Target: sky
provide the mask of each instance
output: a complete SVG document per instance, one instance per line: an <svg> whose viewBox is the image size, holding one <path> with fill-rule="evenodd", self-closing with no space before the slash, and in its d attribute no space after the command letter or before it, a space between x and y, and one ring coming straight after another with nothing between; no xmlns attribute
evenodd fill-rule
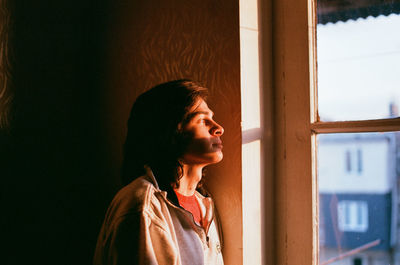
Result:
<svg viewBox="0 0 400 265"><path fill-rule="evenodd" d="M326 121L370 119L380 119L389 117L389 106L390 102L400 105L400 15L392 15L387 16L369 17L365 19L349 20L345 22L330 23L317 26L317 52L318 74L318 109L321 120Z"/></svg>

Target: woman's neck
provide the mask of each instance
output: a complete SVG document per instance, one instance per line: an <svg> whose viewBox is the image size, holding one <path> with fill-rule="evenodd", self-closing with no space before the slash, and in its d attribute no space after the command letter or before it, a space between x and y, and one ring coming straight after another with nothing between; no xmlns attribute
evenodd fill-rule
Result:
<svg viewBox="0 0 400 265"><path fill-rule="evenodd" d="M181 179L179 181L179 188L176 189L176 191L183 195L188 196L190 196L194 194L196 190L198 183L201 181L202 175L203 166L199 166L183 165L183 175Z"/></svg>

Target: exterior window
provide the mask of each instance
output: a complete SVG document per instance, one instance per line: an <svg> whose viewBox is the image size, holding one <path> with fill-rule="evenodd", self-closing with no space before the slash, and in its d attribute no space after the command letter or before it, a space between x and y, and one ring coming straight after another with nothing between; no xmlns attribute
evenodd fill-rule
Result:
<svg viewBox="0 0 400 265"><path fill-rule="evenodd" d="M338 225L340 230L346 232L366 232L368 229L368 206L367 202L359 201L342 201L338 203Z"/></svg>
<svg viewBox="0 0 400 265"><path fill-rule="evenodd" d="M359 148L357 151L357 169L359 174L361 174L363 170L362 152L361 148L360 150Z"/></svg>
<svg viewBox="0 0 400 265"><path fill-rule="evenodd" d="M363 160L362 151L361 149L357 149L356 152L353 150L346 150L345 155L345 169L348 174L355 173L356 169L359 176L360 175L361 175L363 171Z"/></svg>
<svg viewBox="0 0 400 265"><path fill-rule="evenodd" d="M346 152L346 170L349 174L350 173L352 169L351 164L351 153L348 149Z"/></svg>

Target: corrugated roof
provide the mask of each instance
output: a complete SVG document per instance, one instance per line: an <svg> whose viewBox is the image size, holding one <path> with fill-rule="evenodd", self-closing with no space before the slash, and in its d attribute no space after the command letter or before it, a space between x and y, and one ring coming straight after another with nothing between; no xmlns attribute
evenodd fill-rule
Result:
<svg viewBox="0 0 400 265"><path fill-rule="evenodd" d="M400 0L355 0L351 1L347 0L318 0L317 4L317 8L318 24L326 24L330 22L335 23L339 21L355 20L359 18L366 18L370 16L376 17L380 15L400 14Z"/></svg>

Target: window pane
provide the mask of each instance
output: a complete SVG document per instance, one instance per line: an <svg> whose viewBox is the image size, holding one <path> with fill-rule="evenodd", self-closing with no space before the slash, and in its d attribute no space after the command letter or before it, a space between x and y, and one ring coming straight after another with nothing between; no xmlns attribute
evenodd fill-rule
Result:
<svg viewBox="0 0 400 265"><path fill-rule="evenodd" d="M400 36L399 32L400 26L400 1L396 0L389 1L357 0L340 0L334 1L318 0L317 50L318 70L318 112L322 121L379 119L399 116L398 109L400 101Z"/></svg>
<svg viewBox="0 0 400 265"><path fill-rule="evenodd" d="M323 134L317 136L317 143L318 152L317 156L319 196L320 264L357 264L362 261L369 265L388 264L400 264L400 238L396 237L400 223L397 212L399 207L398 183L400 164L400 132L392 132L388 133L365 133Z"/></svg>

